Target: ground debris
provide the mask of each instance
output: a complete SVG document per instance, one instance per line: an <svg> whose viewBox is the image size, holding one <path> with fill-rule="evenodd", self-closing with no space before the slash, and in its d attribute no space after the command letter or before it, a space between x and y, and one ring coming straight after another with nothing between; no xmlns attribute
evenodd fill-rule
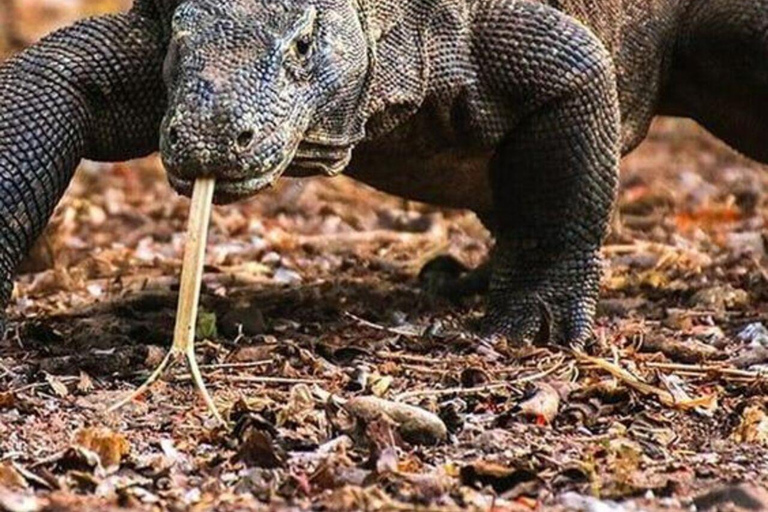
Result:
<svg viewBox="0 0 768 512"><path fill-rule="evenodd" d="M346 402L344 408L355 417L365 422L369 422L383 415L394 423L399 433L406 441L417 444L436 444L445 440L447 435L447 429L443 421L436 415L423 409L406 404L393 402L369 395L368 397L355 397Z"/></svg>
<svg viewBox="0 0 768 512"><path fill-rule="evenodd" d="M542 382L536 385L532 395L518 404L518 408L521 415L534 419L537 424L546 425L552 423L559 411L561 399L560 394L556 388L550 383Z"/></svg>
<svg viewBox="0 0 768 512"><path fill-rule="evenodd" d="M764 488L746 484L727 486L718 488L696 497L693 502L698 510L704 512L712 510L725 510L729 505L734 506L741 510L749 510L756 511L768 509L768 492Z"/></svg>
<svg viewBox="0 0 768 512"><path fill-rule="evenodd" d="M662 336L650 336L645 339L643 345L643 350L651 352L661 352L671 360L686 363L700 363L712 359L721 359L726 357L723 352L712 346L693 339L683 340L679 340Z"/></svg>
<svg viewBox="0 0 768 512"><path fill-rule="evenodd" d="M764 404L756 403L744 406L739 423L730 436L736 441L744 443L753 443L768 446L768 415Z"/></svg>
<svg viewBox="0 0 768 512"><path fill-rule="evenodd" d="M534 497L538 494L538 489L543 483L532 470L513 468L494 463L483 461L478 461L461 468L460 475L462 484L481 488L488 486L505 499L514 499L522 495Z"/></svg>

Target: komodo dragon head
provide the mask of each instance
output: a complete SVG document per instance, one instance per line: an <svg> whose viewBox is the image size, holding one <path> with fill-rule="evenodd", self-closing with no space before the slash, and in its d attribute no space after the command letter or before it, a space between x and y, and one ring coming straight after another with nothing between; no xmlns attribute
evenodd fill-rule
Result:
<svg viewBox="0 0 768 512"><path fill-rule="evenodd" d="M365 21L355 0L188 0L179 6L173 17L171 41L164 71L168 89L169 106L161 129L161 153L172 185L182 193L189 194L194 180L205 175L217 178L215 202L225 203L251 196L272 183L289 167L292 174L339 173L349 161L352 147L362 136L362 106L367 95L371 57Z"/></svg>

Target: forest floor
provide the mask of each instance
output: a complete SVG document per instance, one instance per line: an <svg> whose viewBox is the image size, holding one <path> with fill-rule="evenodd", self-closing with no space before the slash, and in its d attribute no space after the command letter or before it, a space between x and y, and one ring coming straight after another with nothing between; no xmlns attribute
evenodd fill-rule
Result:
<svg viewBox="0 0 768 512"><path fill-rule="evenodd" d="M530 510L559 509L607 510L712 508L726 500L761 500L768 467L768 423L766 391L768 275L765 268L766 171L736 156L686 122L661 121L643 147L624 162L618 216L605 247L606 266L593 360L551 347L518 347L476 339L470 329L484 307L478 298L455 304L422 293L416 278L422 265L437 255L449 253L470 267L483 261L492 240L470 213L442 211L379 194L345 179L289 181L251 201L215 209L208 246L197 355L216 402L231 422L230 429L217 428L182 368L172 373L141 399L114 413L104 409L136 387L161 358L171 339L188 201L169 190L156 158L120 165L84 164L44 238L26 263L10 308L11 332L0 345L0 510L73 510L117 508L238 510L247 508L354 510ZM401 403L433 413L414 426L399 419ZM369 405L360 396L376 396L388 402Z"/></svg>
<svg viewBox="0 0 768 512"><path fill-rule="evenodd" d="M157 157L115 166L84 163L45 235L25 263L10 308L10 332L0 343L0 511L161 510L514 510L702 510L767 508L768 460L768 272L766 266L767 170L736 156L688 122L658 121L648 141L623 163L619 211L604 250L606 261L593 358L546 346L517 347L474 337L472 327L484 309L480 298L451 303L420 291L419 269L437 255L450 254L471 268L483 261L493 241L471 213L444 211L382 195L346 179L288 181L248 202L214 209L207 254L197 356L216 403L231 423L226 430L215 423L180 366L141 399L114 413L105 409L137 387L161 359L171 341L188 203L169 189ZM87 13L110 11L125 3L117 0L1 0L0 49L27 44L54 25Z"/></svg>

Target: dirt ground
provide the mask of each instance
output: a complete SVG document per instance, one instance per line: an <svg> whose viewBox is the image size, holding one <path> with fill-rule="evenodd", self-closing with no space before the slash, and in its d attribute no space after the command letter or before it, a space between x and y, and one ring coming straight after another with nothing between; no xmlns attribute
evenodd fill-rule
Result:
<svg viewBox="0 0 768 512"><path fill-rule="evenodd" d="M181 366L139 400L114 413L105 409L142 382L170 345L188 204L168 187L157 157L118 165L84 163L45 235L24 265L10 309L11 330L0 344L0 511L159 510L589 510L732 509L731 500L746 509L765 508L768 461L768 382L763 375L768 361L768 274L765 267L766 169L737 156L690 123L662 119L642 147L623 162L619 212L604 250L606 263L594 356L579 356L555 347L521 346L475 338L471 328L484 309L479 298L452 303L420 291L418 269L437 255L450 254L468 266L480 264L493 242L470 213L444 211L386 196L345 179L289 181L251 201L215 209L207 254L197 355L216 403L230 421L229 429L217 427ZM5 19L6 49L26 44L39 35L25 24L80 15L84 7L74 0L65 14L49 11L56 3L15 0L20 18ZM88 9L114 9L109 2Z"/></svg>

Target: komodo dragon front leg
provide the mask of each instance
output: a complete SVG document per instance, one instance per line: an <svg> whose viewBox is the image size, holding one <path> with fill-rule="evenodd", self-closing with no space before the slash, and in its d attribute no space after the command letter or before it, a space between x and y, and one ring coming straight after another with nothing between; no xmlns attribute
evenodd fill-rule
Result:
<svg viewBox="0 0 768 512"><path fill-rule="evenodd" d="M617 189L619 159L620 115L613 64L605 48L587 28L561 12L530 1L487 1L474 20L473 50L478 60L481 85L493 107L484 110L491 119L486 119L486 127L504 126L504 116L514 115L515 121L495 155L490 170L494 198L497 247L494 256L486 324L487 330L519 339L532 337L540 328L544 309L552 311L552 332L557 341L580 345L591 335L601 272L600 246L605 235Z"/></svg>
<svg viewBox="0 0 768 512"><path fill-rule="evenodd" d="M159 21L143 16L140 1L134 11L122 15L93 18L57 32L0 66L0 307L4 307L10 297L15 269L46 225L54 209L66 189L81 158L105 161L118 161L145 155L157 150L159 126L165 107L162 67L165 45Z"/></svg>

